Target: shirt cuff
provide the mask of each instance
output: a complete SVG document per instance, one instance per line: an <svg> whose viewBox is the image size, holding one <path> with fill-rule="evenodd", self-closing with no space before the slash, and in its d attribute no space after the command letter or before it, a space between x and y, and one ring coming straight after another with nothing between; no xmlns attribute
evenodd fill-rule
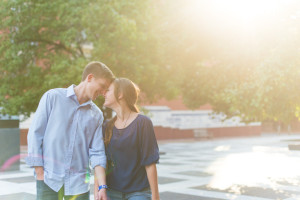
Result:
<svg viewBox="0 0 300 200"><path fill-rule="evenodd" d="M35 166L44 166L43 160L42 158L34 157L26 157L25 160L26 164L32 167Z"/></svg>
<svg viewBox="0 0 300 200"><path fill-rule="evenodd" d="M105 170L106 166L106 156L102 157L98 156L97 157L93 156L95 157L91 158L91 166L93 169L97 166L102 166Z"/></svg>
<svg viewBox="0 0 300 200"><path fill-rule="evenodd" d="M151 164L154 163L158 163L159 161L159 154L154 154L148 157L143 159L141 163L142 166L146 166Z"/></svg>

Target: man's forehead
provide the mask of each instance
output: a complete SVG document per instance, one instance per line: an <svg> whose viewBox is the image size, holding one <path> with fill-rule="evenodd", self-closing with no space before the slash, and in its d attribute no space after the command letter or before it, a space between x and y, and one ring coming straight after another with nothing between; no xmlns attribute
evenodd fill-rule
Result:
<svg viewBox="0 0 300 200"><path fill-rule="evenodd" d="M109 87L109 86L111 82L107 79L103 78L100 78L97 80L100 85L105 85L103 86Z"/></svg>

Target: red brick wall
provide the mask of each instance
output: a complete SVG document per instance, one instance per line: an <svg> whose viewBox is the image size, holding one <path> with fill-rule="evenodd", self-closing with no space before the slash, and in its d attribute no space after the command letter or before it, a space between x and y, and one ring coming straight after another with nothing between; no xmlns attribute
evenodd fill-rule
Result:
<svg viewBox="0 0 300 200"><path fill-rule="evenodd" d="M27 146L27 137L28 129L20 129L20 145L23 146Z"/></svg>
<svg viewBox="0 0 300 200"><path fill-rule="evenodd" d="M187 130L183 130L177 129L169 128L158 126L156 127L154 127L154 129L156 137L157 140L180 139L190 138L194 138L194 134L192 129Z"/></svg>
<svg viewBox="0 0 300 200"><path fill-rule="evenodd" d="M261 126L245 126L241 127L227 127L215 128L211 128L207 129L209 134L211 134L213 138L226 137L230 137L249 136L257 136L261 135Z"/></svg>
<svg viewBox="0 0 300 200"><path fill-rule="evenodd" d="M259 136L261 133L261 127L259 126L245 126L241 127L230 127L212 128L208 128L207 131L211 138L230 137L251 136ZM183 139L194 138L194 133L193 129L184 130L169 128L162 127L158 126L160 127L154 127L154 129L157 140L164 140L179 139Z"/></svg>

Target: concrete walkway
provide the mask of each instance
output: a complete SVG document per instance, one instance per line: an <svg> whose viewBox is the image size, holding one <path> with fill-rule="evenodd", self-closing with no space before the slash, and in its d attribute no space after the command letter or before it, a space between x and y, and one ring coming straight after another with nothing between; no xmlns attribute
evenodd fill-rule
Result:
<svg viewBox="0 0 300 200"><path fill-rule="evenodd" d="M300 200L300 151L291 151L287 148L289 144L300 144L300 135L265 135L260 137L223 139L200 141L189 140L173 141L163 141L159 143L161 155L160 162L157 166L158 168L160 196L162 200L222 200L226 199L243 200ZM0 173L0 199L7 200L35 200L35 181L32 175L32 170L25 165L23 160L21 160L21 171L4 172ZM95 198L91 191L91 199ZM90 181L93 183L93 176Z"/></svg>

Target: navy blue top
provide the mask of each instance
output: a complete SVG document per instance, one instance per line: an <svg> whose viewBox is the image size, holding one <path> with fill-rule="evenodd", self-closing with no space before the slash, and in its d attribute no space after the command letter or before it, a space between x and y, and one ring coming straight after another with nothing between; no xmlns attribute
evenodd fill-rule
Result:
<svg viewBox="0 0 300 200"><path fill-rule="evenodd" d="M106 153L108 161L112 165L107 170L107 174L106 178L108 187L115 190L126 193L139 191L149 187L149 184L145 168L145 166L153 163L157 163L159 159L159 151L154 132L153 125L150 119L143 115L139 114L125 129L118 129L114 126L111 140L106 150ZM104 125L102 129L105 129ZM105 130L103 132L105 135Z"/></svg>

